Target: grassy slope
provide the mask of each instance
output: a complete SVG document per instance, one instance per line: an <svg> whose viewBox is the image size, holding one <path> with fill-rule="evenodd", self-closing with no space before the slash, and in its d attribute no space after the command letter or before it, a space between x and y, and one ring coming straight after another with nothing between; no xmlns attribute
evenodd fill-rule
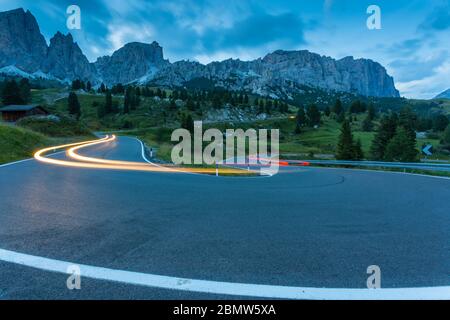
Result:
<svg viewBox="0 0 450 320"><path fill-rule="evenodd" d="M25 129L2 124L0 122L0 163L4 163L18 160L30 157L38 149L51 144L51 140L47 137L41 134Z"/></svg>
<svg viewBox="0 0 450 320"><path fill-rule="evenodd" d="M146 128L158 126L163 123L167 126L172 126L176 124L176 116L175 111L171 114L167 111L165 123L163 112L167 109L167 102L161 101L155 101L150 98L142 98L139 107L128 114L114 114L105 116L102 120L97 117L97 110L93 105L94 101L100 104L104 104L105 98L103 95L89 94L77 94L81 107L82 115L80 120L88 127L92 130L113 130L135 128ZM63 98L56 101L54 105L48 108L53 112L59 114L67 112L67 98ZM116 103L121 110L123 106L123 96L113 96L113 103Z"/></svg>
<svg viewBox="0 0 450 320"><path fill-rule="evenodd" d="M39 149L45 147L73 142L81 141L94 138L92 134L74 121L69 121L65 119L58 123L51 122L43 120L32 120L28 118L18 122L18 125L7 124L0 122L0 164L19 160L31 157ZM66 91L62 89L46 89L42 90L32 90L32 99L33 103L42 104L52 111L54 107L48 107L48 104L54 102L55 100L66 96Z"/></svg>

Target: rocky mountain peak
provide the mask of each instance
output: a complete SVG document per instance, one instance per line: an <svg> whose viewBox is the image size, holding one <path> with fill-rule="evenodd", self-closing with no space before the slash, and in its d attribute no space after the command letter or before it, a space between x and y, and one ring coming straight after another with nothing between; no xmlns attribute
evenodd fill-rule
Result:
<svg viewBox="0 0 450 320"><path fill-rule="evenodd" d="M22 8L4 12L0 12L0 66L14 66L26 72L34 72L39 69L41 61L45 58L47 50L47 44L43 36L40 31L38 24L36 20L30 11L25 11Z"/></svg>
<svg viewBox="0 0 450 320"><path fill-rule="evenodd" d="M446 98L446 99L450 99L450 89L447 89L436 96L435 99Z"/></svg>
<svg viewBox="0 0 450 320"><path fill-rule="evenodd" d="M128 43L113 53L110 57L106 56L101 58L96 61L95 66L103 82L107 84L123 83L124 84L147 77L151 78L159 70L170 63L166 60L164 60L162 47L155 41L150 44L137 42Z"/></svg>
<svg viewBox="0 0 450 320"><path fill-rule="evenodd" d="M55 35L51 38L50 43L55 42L65 42L72 43L74 42L71 33L68 33L65 35L59 31L57 31Z"/></svg>
<svg viewBox="0 0 450 320"><path fill-rule="evenodd" d="M63 80L65 79L70 80L74 79L91 80L92 82L95 73L94 69L82 52L77 43L73 41L73 36L69 33L65 35L59 32L57 32L51 39L46 58L42 63L41 67L42 71Z"/></svg>

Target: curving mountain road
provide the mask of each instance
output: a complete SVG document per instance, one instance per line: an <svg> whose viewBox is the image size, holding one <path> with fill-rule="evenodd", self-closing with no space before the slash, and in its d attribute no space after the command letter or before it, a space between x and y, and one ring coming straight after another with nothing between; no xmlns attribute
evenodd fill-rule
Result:
<svg viewBox="0 0 450 320"><path fill-rule="evenodd" d="M216 294L223 291L172 290L132 284L130 279L121 283L82 276L82 289L70 291L66 287L67 275L50 271L54 261L67 261L90 266L137 272L137 278L147 274L219 282L314 288L365 288L369 264L381 267L381 284L383 288L441 287L440 292L450 293L450 179L382 172L340 169L285 167L274 177L218 177L201 175L59 167L31 160L0 168L0 299L28 298L94 298L98 299L123 298L167 299L188 298L243 298L239 295ZM121 137L116 141L83 149L79 153L86 156L109 159L143 162L140 142L131 138ZM21 254L41 257L26 264ZM42 263L41 268L32 267L33 263ZM63 153L51 157L66 158ZM327 298L336 298L337 292Z"/></svg>

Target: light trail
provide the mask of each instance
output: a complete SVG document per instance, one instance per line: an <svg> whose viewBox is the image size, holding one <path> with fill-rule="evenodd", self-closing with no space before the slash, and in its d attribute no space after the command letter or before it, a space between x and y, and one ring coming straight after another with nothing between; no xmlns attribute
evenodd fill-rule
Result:
<svg viewBox="0 0 450 320"><path fill-rule="evenodd" d="M75 146L67 150L67 155L71 158L79 161L105 164L114 165L125 165L125 166L129 165L146 166L150 166L146 163L125 161L103 159L90 157L82 156L76 153L77 150L90 146L98 144L115 140L115 135L112 135L111 137L105 140L92 143Z"/></svg>
<svg viewBox="0 0 450 320"><path fill-rule="evenodd" d="M34 158L39 161L46 163L60 166L75 167L85 168L102 169L128 170L123 166L115 164L105 165L93 163L81 162L77 162L71 161L61 160L45 157L43 155L51 151L72 147L80 146L81 147L86 147L103 143L109 142L115 139L115 136L110 137L106 136L106 137L100 139L76 143L62 145L45 148L38 151L34 154ZM164 171L162 170L151 170L154 171Z"/></svg>
<svg viewBox="0 0 450 320"><path fill-rule="evenodd" d="M162 166L150 165L146 163L103 159L82 156L76 153L76 151L87 147L110 142L117 138L113 135L111 137L107 136L101 139L62 145L45 148L38 151L34 154L34 158L39 161L46 163L60 166L86 168L97 169L122 170L137 171L158 172L185 173L187 172L192 173L215 174L217 169L213 168L184 168L178 167L174 170L176 168ZM47 153L56 150L65 148L70 148L67 152L68 156L79 161L69 161L50 158L43 156ZM248 175L249 172L241 169L225 168L219 168L219 174L225 174Z"/></svg>

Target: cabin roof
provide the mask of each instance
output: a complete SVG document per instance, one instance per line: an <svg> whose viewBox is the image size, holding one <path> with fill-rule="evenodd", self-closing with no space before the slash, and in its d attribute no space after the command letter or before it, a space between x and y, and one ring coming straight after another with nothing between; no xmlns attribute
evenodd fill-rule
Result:
<svg viewBox="0 0 450 320"><path fill-rule="evenodd" d="M14 112L15 111L29 111L36 108L40 108L43 109L41 106L37 105L10 105L0 108L0 112L10 111Z"/></svg>

